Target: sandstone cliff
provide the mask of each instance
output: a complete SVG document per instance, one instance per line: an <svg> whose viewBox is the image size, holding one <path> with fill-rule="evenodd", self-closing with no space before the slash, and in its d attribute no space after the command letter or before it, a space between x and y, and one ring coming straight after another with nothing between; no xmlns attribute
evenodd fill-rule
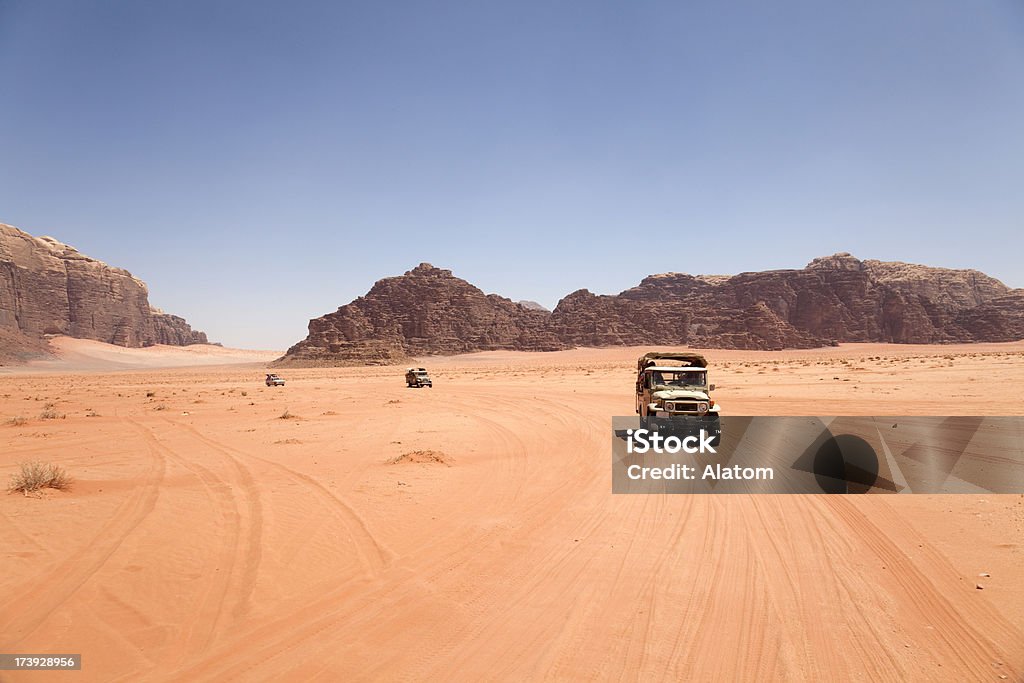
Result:
<svg viewBox="0 0 1024 683"><path fill-rule="evenodd" d="M503 349L544 351L580 346L645 345L682 345L701 348L774 349L816 347L843 342L938 343L1014 340L1024 338L1024 290L1013 290L978 271L943 269L895 262L861 261L846 253L815 259L803 269L779 270L724 276L697 276L675 273L648 276L637 286L616 295L596 295L584 289L565 296L551 313L485 293L449 272L424 263L402 276L380 280L364 297L310 322L308 337L291 348L279 363L300 365L399 363L411 356Z"/></svg>
<svg viewBox="0 0 1024 683"><path fill-rule="evenodd" d="M206 335L192 329L184 319L150 308L147 286L126 270L115 268L79 253L76 249L49 237L34 237L9 225L0 224L0 325L10 346L7 356L14 356L14 346L24 347L31 352L40 348L31 342L49 334L66 335L130 347L138 347L159 344L183 345L207 342Z"/></svg>
<svg viewBox="0 0 1024 683"><path fill-rule="evenodd" d="M329 314L310 321L308 337L289 349L283 360L286 364L384 364L401 362L414 355L459 353L482 350L555 350L567 347L547 330L548 313L530 309L497 295L489 295L445 270L423 263L401 276L379 280L367 294Z"/></svg>

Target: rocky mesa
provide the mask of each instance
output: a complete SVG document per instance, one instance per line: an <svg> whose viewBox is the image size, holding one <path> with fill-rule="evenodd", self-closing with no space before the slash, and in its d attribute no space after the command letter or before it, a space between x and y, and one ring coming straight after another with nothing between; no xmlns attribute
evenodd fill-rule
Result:
<svg viewBox="0 0 1024 683"><path fill-rule="evenodd" d="M308 338L290 348L279 363L286 365L386 364L402 362L415 355L452 354L483 350L529 350L546 351L567 348L549 329L550 312L534 309L493 294L489 295L446 270L422 263L402 276L381 279L365 295L331 313L310 321Z"/></svg>
<svg viewBox="0 0 1024 683"><path fill-rule="evenodd" d="M37 354L45 346L41 341L45 335L62 335L95 340L127 347L139 347L157 344L180 345L207 343L206 334L194 330L183 318L165 313L149 305L147 285L129 272L83 255L74 248L49 237L35 237L9 225L0 224L0 330L4 343L4 355L10 360Z"/></svg>
<svg viewBox="0 0 1024 683"><path fill-rule="evenodd" d="M1024 338L1024 290L1013 290L981 272L859 259L845 253L814 259L806 268L743 273L731 276L708 276L673 273L648 276L637 286L616 295L596 295L584 289L565 296L552 312L484 292L450 272L424 263L400 276L379 280L366 295L310 322L308 337L289 349L279 365L350 365L398 363L414 356L493 350L549 351L579 346L676 345L704 348L761 349L810 348L845 342L932 343L1010 341Z"/></svg>

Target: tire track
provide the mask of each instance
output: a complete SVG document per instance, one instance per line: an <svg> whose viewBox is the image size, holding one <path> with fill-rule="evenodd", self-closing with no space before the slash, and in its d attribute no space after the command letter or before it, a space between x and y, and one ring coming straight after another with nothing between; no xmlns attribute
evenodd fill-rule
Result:
<svg viewBox="0 0 1024 683"><path fill-rule="evenodd" d="M181 673L187 677L200 673L219 677L246 676L253 674L253 661L261 662L261 666L274 666L271 660L279 662L286 654L299 661L298 652L315 653L324 647L321 635L330 632L361 632L365 638L373 638L373 629L380 625L380 611L385 603L397 605L416 600L425 586L435 586L455 576L469 576L473 564L479 563L481 550L500 539L497 530L487 530L471 539L428 574L420 574L414 583L383 577L366 585L366 590L360 590L357 599L340 600L345 593L351 594L352 582L284 616L263 624L240 639L246 643L244 659L232 662L223 660L210 669L200 665ZM497 601L502 598L489 590L459 606L475 614L466 627L444 633L447 646L434 642L420 654L406 653L406 659L416 662L411 671L428 671L431 661L450 659L448 653L468 642L469 634L487 628L499 611ZM527 445L523 444L515 432L489 419L473 415L502 448L501 452L510 451L517 462L524 463L529 458ZM558 518L548 509L538 507L538 514L527 516L530 521L517 531L518 536L528 535ZM554 550L544 562L517 570L524 576L529 576L540 568L554 566L557 558L574 549L570 548ZM502 557L497 570L492 566L487 573L501 575L503 585L524 585L523 580L509 574L510 569ZM510 504L523 489L521 473L512 485L513 493L504 495L505 502ZM604 518L598 516L587 519L588 525L582 531L589 534ZM305 480L305 476L272 462L267 462ZM290 623L290 629L286 631L274 627L276 623ZM471 565L460 572L452 572L467 562ZM534 579L534 586L544 585L542 577ZM572 499L565 499L563 505L571 505ZM509 472L520 472L521 464ZM405 674L418 679L414 672ZM534 507L540 501L530 501Z"/></svg>
<svg viewBox="0 0 1024 683"><path fill-rule="evenodd" d="M844 496L830 496L823 501L850 532L875 555L884 561L889 575L902 589L901 601L925 623L931 624L937 635L945 644L949 652L957 652L957 659L963 666L964 672L978 680L991 677L993 673L992 662L1011 660L994 639L976 629L978 624L982 624L1001 642L1024 643L1024 637L1013 626L991 611L979 609L976 603L952 599L943 594L884 531L873 523ZM1016 680L1023 678L1021 672L1008 663L1000 672ZM937 570L945 563L933 552L932 559ZM895 525L896 518L889 521Z"/></svg>
<svg viewBox="0 0 1024 683"><path fill-rule="evenodd" d="M206 651L219 633L230 625L225 612L225 603L235 603L230 615L237 618L239 609L250 599L254 586L254 576L249 573L238 576L239 557L247 552L246 547L260 544L260 525L253 522L251 517L244 519L239 509L239 502L231 486L210 469L189 460L163 444L153 430L135 420L128 419L129 423L139 430L151 447L163 453L166 458L185 468L199 480L218 513L223 525L220 536L225 541L220 544L216 562L218 572L208 572L206 587L192 618L182 632L178 646L162 648L168 652L174 652L178 660L172 665L179 665L182 659ZM232 590L237 595L230 599Z"/></svg>
<svg viewBox="0 0 1024 683"><path fill-rule="evenodd" d="M883 633L879 624L870 619L872 608L865 601L863 581L850 565L851 552L830 552L836 543L822 532L829 527L821 521L829 512L818 508L813 496L755 496L743 502L751 507L756 519L747 526L749 542L758 555L758 575L765 577L766 582L777 587L770 597L778 619L788 611L796 611L800 618L788 621L789 627L784 635L795 651L794 669L802 677L817 679L827 677L837 661L846 661L851 668L861 669L873 680L904 676L904 670L891 648L892 634ZM837 632L834 617L843 614L842 625L856 624L857 638L849 638L846 631ZM835 605L832 611L822 611L821 604ZM805 553L794 553L792 548L809 548ZM875 614L884 613L880 608Z"/></svg>
<svg viewBox="0 0 1024 683"><path fill-rule="evenodd" d="M370 576L375 576L388 567L393 559L393 554L377 540L362 517L347 503L314 478L269 459L250 453L246 453L205 436L193 427L184 423L172 422L178 427L188 432L196 439L230 459L238 470L245 472L246 485L255 489L255 483L250 472L242 464L242 459L246 458L260 462L281 472L294 481L308 488L323 501L327 503L328 510L341 521L349 535L355 542L356 548Z"/></svg>
<svg viewBox="0 0 1024 683"><path fill-rule="evenodd" d="M13 589L10 593L16 597L0 606L0 614L8 616L0 618L0 631L8 649L15 651L10 646L31 635L51 615L99 571L130 535L154 510L159 494L159 487L166 474L166 459L155 449L149 448L150 457L149 466L139 487L118 507L96 535L79 551L65 558L46 572L50 578L42 588L35 588L36 581L25 584L22 589Z"/></svg>

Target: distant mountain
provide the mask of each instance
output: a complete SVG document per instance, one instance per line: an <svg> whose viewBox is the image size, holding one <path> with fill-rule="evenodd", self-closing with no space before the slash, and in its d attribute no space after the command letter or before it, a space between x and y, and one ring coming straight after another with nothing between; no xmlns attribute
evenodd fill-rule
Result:
<svg viewBox="0 0 1024 683"><path fill-rule="evenodd" d="M521 306L529 310L548 312L550 312L550 310L538 303L534 301L528 300L521 300L516 302Z"/></svg>
<svg viewBox="0 0 1024 683"><path fill-rule="evenodd" d="M8 225L0 224L0 332L5 342L7 361L35 354L46 347L41 341L45 335L56 334L95 340L127 347L140 347L154 344L185 345L208 342L205 334L194 330L180 317L164 313L149 306L147 286L129 272L81 254L77 250L50 237L35 237Z"/></svg>
<svg viewBox="0 0 1024 683"><path fill-rule="evenodd" d="M763 349L810 348L845 342L939 343L1018 340L1024 338L1024 290L1011 290L997 280L975 270L953 270L894 262L862 261L842 253L815 259L803 269L765 271L728 276L697 276L675 273L648 276L636 287L612 296L599 296L582 289L563 298L553 312L539 311L493 294L489 295L447 271L424 263L403 275L379 280L365 296L309 323L309 336L291 348L279 362L288 365L378 364L401 362L411 356L503 349L541 351L575 347L658 344L711 348Z"/></svg>
<svg viewBox="0 0 1024 683"><path fill-rule="evenodd" d="M402 276L382 279L365 295L329 314L310 321L308 337L291 348L282 360L286 364L385 364L405 361L409 356L429 354L452 354L488 349L558 350L566 347L546 329L550 313L532 310L497 295L487 295L471 284L427 263L422 263Z"/></svg>

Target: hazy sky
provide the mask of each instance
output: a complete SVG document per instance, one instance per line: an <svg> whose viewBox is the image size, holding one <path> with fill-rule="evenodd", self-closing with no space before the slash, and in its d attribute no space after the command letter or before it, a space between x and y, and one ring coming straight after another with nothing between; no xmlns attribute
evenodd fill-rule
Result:
<svg viewBox="0 0 1024 683"><path fill-rule="evenodd" d="M148 281L152 303L181 316L226 345L281 349L305 337L307 321L364 294L375 281L429 260L490 292L552 305L578 287L613 294L656 272L723 273L802 266L813 257L846 250L862 257L981 269L1013 286L1024 287L1024 4L1018 0L663 2L334 2L300 3L0 1L0 220L38 235L49 234Z"/></svg>

